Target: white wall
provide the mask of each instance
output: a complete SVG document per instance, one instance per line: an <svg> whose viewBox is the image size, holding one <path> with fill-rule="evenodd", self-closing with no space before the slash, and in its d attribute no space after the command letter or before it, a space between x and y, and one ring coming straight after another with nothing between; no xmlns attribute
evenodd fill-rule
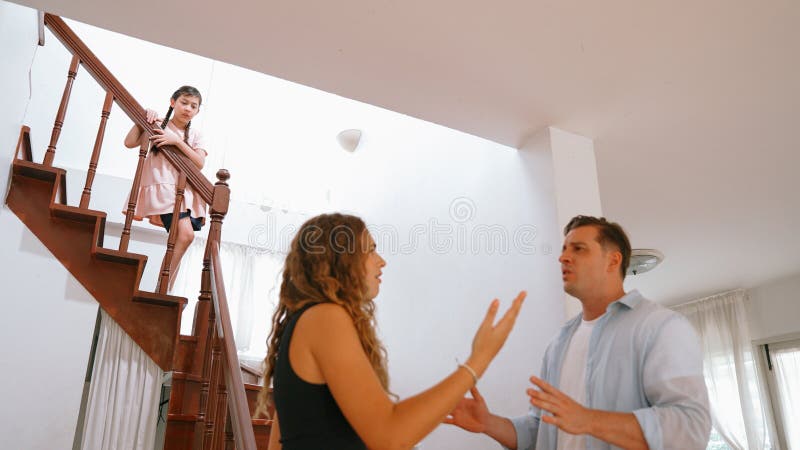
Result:
<svg viewBox="0 0 800 450"><path fill-rule="evenodd" d="M0 397L4 400L0 412L0 431L4 448L42 450L72 448L98 305L90 295L28 230L6 206L0 209L0 252L3 256L0 265L0 282L4 287L4 322L0 330L0 340L5 343L0 364ZM0 43L4 69L0 73L0 98L4 99L0 112L0 185L4 191L9 180L10 163L28 101L28 70L37 47L36 11L0 1Z"/></svg>
<svg viewBox="0 0 800 450"><path fill-rule="evenodd" d="M29 92L28 85L28 70L37 47L36 12L16 5L0 1L0 45L3 62L3 68L0 72L0 95L3 105L0 109L0 168L0 188L5 192L7 186L9 173L7 169L13 156L27 102Z"/></svg>
<svg viewBox="0 0 800 450"><path fill-rule="evenodd" d="M791 276L779 279L756 287L749 290L750 301L746 303L746 307L751 338L755 341L793 333L800 333L800 273Z"/></svg>
<svg viewBox="0 0 800 450"><path fill-rule="evenodd" d="M279 236L291 237L291 226L320 211L343 210L359 214L370 224L387 264L378 303L379 329L389 352L393 391L404 397L428 387L455 369L454 357L467 358L473 334L491 299L498 296L506 307L518 290L528 289L529 297L513 333L503 351L479 384L492 409L501 414L523 414L529 406L524 392L529 375L537 372L546 344L564 321L564 309L557 257L561 243L556 204L552 156L532 145L519 151L443 127L220 63L168 51L139 41L115 41L104 31L76 24L76 30L141 103L161 110L175 86L186 83L197 85L205 95L203 109L195 124L209 134L211 155L204 172L211 177L223 165L232 172L233 208L223 227L224 240L281 248ZM33 77L34 91L26 122L33 126L37 161L42 157L65 78L69 58L49 33L47 45L37 51ZM80 71L56 158L57 167L86 167L96 131L103 95L84 72ZM130 123L115 106L110 123L91 207L106 210L110 221L118 220L128 187L125 181L135 166L135 151L122 152L120 143ZM490 447L488 439L442 426L423 442L423 449ZM363 128L363 141L355 153L346 153L337 147L334 135L344 128ZM157 253L157 243L143 239L138 249L152 257L148 270L155 270L162 253ZM70 204L78 203L83 174L74 171L69 177ZM27 66L16 65L11 68L26 75ZM30 11L11 5L6 7L27 15ZM143 70L145 59L136 54L146 54L151 69ZM267 213L258 207L261 203L272 206ZM3 39L3 55L11 41ZM487 247L490 235L495 248Z"/></svg>
<svg viewBox="0 0 800 450"><path fill-rule="evenodd" d="M41 450L72 448L98 306L95 300L66 270L5 205L0 211L0 229L4 235L0 242L0 252L3 256L0 272L0 282L4 287L4 322L0 330L0 340L5 343L0 364L0 396L3 400L3 406L0 410L0 433L3 437L3 448Z"/></svg>

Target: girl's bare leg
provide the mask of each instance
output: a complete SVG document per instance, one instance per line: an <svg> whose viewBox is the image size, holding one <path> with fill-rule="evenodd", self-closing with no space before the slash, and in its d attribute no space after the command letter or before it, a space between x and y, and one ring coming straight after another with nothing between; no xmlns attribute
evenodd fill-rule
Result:
<svg viewBox="0 0 800 450"><path fill-rule="evenodd" d="M191 224L190 219L187 217L179 220L177 226L177 233L173 256L170 266L169 293L172 291L181 260L189 246L190 246L194 239L194 231Z"/></svg>

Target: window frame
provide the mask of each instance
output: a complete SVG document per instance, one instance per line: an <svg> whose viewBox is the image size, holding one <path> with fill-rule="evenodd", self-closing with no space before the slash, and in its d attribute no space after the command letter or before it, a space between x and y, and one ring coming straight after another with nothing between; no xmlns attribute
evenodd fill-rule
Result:
<svg viewBox="0 0 800 450"><path fill-rule="evenodd" d="M778 449L788 449L785 432L783 424L783 413L780 402L777 384L774 373L770 367L770 363L767 349L770 348L800 347L800 332L796 333L790 333L753 341L753 346L757 348L758 357L757 360L757 369L760 375L766 382L767 397L765 400L767 404L769 411L773 418L774 430L770 430L773 437L772 442L776 444Z"/></svg>

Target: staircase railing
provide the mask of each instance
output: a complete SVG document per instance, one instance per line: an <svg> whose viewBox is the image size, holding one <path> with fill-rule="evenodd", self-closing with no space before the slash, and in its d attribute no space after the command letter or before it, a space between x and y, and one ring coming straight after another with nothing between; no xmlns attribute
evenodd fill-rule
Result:
<svg viewBox="0 0 800 450"><path fill-rule="evenodd" d="M182 199L186 183L210 206L211 223L203 265L201 289L193 325L193 334L196 344L189 366L191 372L203 375L198 420L206 425L199 448L216 449L225 447L225 420L230 415L237 450L255 450L256 446L236 351L220 264L219 249L222 222L228 210L230 193L227 183L230 174L224 169L217 173L218 181L213 186L192 162L173 146L163 146L158 149L181 174L176 196L176 206ZM79 66L84 68L106 92L100 123L79 208L87 210L112 100L149 138L155 134L146 118L146 112L128 91L60 17L45 12L44 23L73 56L50 141L42 164L52 166L68 107L72 88ZM144 143L140 148L137 169L128 204L125 224L120 240L119 252L127 251L143 163L148 149ZM158 293L165 293L176 234L170 232L166 251L159 275ZM18 147L29 153L30 145L26 130L22 131ZM178 212L177 205L173 212L173 221Z"/></svg>

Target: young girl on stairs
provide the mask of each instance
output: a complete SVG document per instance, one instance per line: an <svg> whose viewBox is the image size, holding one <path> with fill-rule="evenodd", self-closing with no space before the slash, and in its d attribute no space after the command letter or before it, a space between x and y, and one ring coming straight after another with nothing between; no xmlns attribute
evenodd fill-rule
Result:
<svg viewBox="0 0 800 450"><path fill-rule="evenodd" d="M147 109L147 122L154 125L153 129L157 134L150 139L152 146L144 162L134 219L141 220L146 217L153 225L163 226L168 232L171 226L179 174L178 170L170 164L158 147L173 145L188 158L198 169L202 169L207 155L206 144L201 133L190 125L192 120L198 113L202 102L201 92L191 86L182 86L173 93L166 116L162 119L157 117L157 111ZM202 198L194 192L187 184L177 226L177 235L170 270L169 290L171 291L181 259L194 238L194 232L199 231L205 222L206 205ZM127 135L124 142L126 147L131 148L139 147L148 136L140 126L134 125Z"/></svg>

